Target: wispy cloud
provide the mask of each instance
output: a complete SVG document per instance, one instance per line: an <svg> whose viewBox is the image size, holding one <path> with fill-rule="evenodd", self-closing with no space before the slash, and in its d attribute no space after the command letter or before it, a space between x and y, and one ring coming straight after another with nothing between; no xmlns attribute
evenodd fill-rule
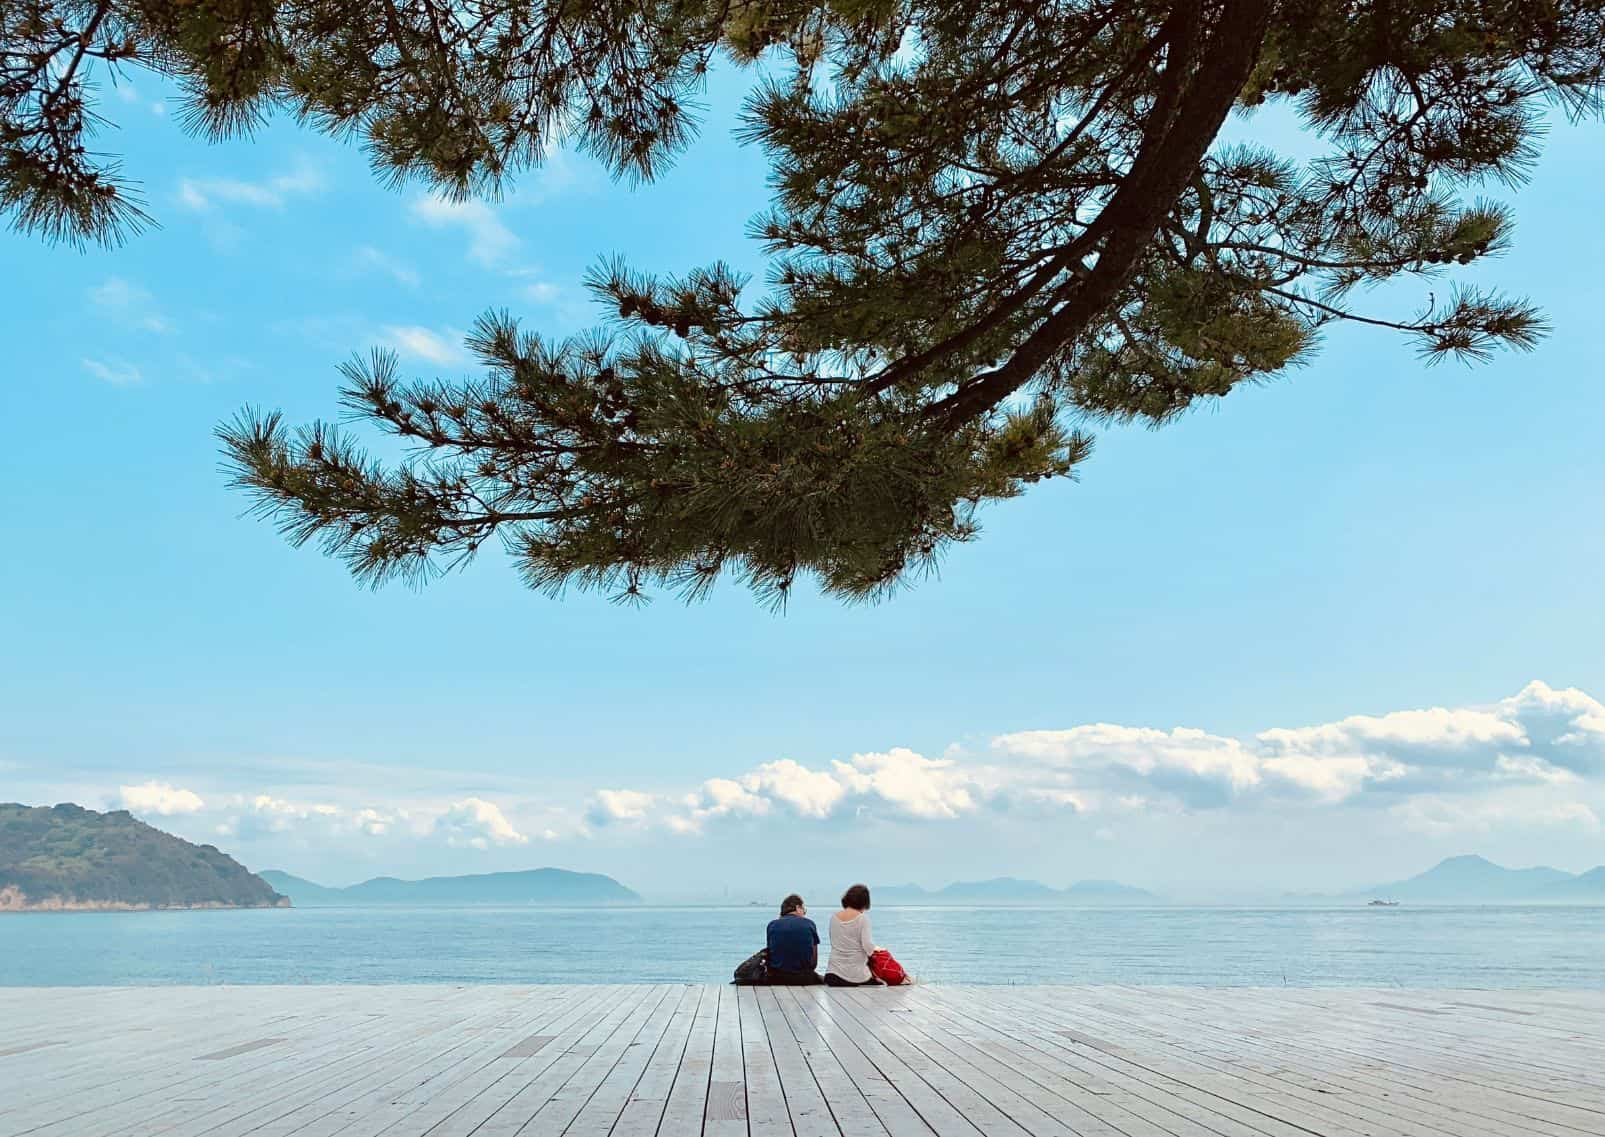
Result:
<svg viewBox="0 0 1605 1137"><path fill-rule="evenodd" d="M460 346L463 337L461 333L449 331L443 333L419 326L409 325L386 325L380 330L383 341L400 353L443 366L463 364L470 360L466 350Z"/></svg>
<svg viewBox="0 0 1605 1137"><path fill-rule="evenodd" d="M96 359L86 357L81 360L82 365L92 376L106 383L118 386L127 386L142 383L142 374L136 366L124 360L116 358Z"/></svg>
<svg viewBox="0 0 1605 1137"><path fill-rule="evenodd" d="M202 792L154 779L137 785L122 785L109 803L143 817L162 819L162 823L252 842L288 838L298 842L333 843L349 839L444 843L447 847L480 850L528 845L533 838L513 823L498 804L478 795L443 801L354 804L271 793ZM546 840L557 835L549 825L538 832Z"/></svg>
<svg viewBox="0 0 1605 1137"><path fill-rule="evenodd" d="M316 194L326 188L326 181L321 172L309 162L301 161L293 170L256 181L228 178L184 178L179 182L178 195L181 204L195 212L208 212L224 204L263 209L280 209L292 198Z"/></svg>
<svg viewBox="0 0 1605 1137"><path fill-rule="evenodd" d="M411 216L433 228L462 230L469 238L468 254L471 259L485 267L497 267L505 265L522 243L501 221L493 207L481 201L458 201L436 194L418 198L411 206Z"/></svg>
<svg viewBox="0 0 1605 1137"><path fill-rule="evenodd" d="M90 301L102 315L124 325L159 334L173 331L173 324L158 308L154 296L145 288L120 277L113 276L89 290Z"/></svg>
<svg viewBox="0 0 1605 1137"><path fill-rule="evenodd" d="M420 282L420 275L411 265L371 245L358 246L352 257L354 267L359 271L387 275L399 283L410 288L417 287Z"/></svg>

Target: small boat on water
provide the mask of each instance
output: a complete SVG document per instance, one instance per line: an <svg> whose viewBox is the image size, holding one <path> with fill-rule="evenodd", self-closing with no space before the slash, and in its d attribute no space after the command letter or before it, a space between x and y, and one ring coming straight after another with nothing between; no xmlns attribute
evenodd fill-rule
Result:
<svg viewBox="0 0 1605 1137"><path fill-rule="evenodd" d="M1379 907L1392 907L1399 906L1399 902L1395 900L1374 899L1368 902L1368 906Z"/></svg>

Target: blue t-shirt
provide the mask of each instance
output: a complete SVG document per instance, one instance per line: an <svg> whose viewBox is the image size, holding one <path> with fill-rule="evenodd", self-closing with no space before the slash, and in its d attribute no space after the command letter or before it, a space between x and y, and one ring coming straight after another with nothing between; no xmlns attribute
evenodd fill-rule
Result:
<svg viewBox="0 0 1605 1137"><path fill-rule="evenodd" d="M787 915L770 921L767 928L768 963L771 968L787 971L809 971L815 967L815 948L820 942L816 926L810 918L794 915Z"/></svg>

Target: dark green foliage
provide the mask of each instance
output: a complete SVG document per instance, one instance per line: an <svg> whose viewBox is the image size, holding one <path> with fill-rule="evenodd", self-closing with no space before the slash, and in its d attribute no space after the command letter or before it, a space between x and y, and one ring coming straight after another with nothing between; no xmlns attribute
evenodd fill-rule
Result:
<svg viewBox="0 0 1605 1137"><path fill-rule="evenodd" d="M211 845L197 846L149 826L124 811L100 813L69 804L32 808L16 804L0 804L0 893L14 886L31 906L57 899L68 904L116 904L140 907L227 906L272 906L282 899L266 882Z"/></svg>
<svg viewBox="0 0 1605 1137"><path fill-rule="evenodd" d="M59 240L116 242L148 221L136 196L120 183L117 164L85 146L98 120L92 83L144 67L174 78L185 91L184 123L211 139L249 132L277 106L320 131L363 138L377 173L391 180L417 175L453 195L494 191L509 172L535 164L562 133L630 177L646 178L691 135L690 102L717 41L720 8L691 0L560 0L545 4L484 0L398 4L391 0L6 0L0 7L0 209L12 213L19 227Z"/></svg>
<svg viewBox="0 0 1605 1137"><path fill-rule="evenodd" d="M977 506L1073 471L1089 451L1088 425L1131 420L1154 425L1307 361L1325 325L1352 320L1404 333L1429 360L1534 346L1544 326L1528 303L1455 281L1453 271L1507 247L1508 207L1479 195L1513 187L1531 163L1547 109L1593 115L1605 85L1605 0L611 0L428 0L398 8L387 0L140 0L130 5L24 0L7 6L0 41L28 45L5 64L0 195L25 227L82 239L116 234L115 202L74 142L82 86L52 51L123 64L125 28L140 62L180 76L192 92L194 122L213 133L245 127L275 104L326 130L361 134L385 177L418 176L454 194L489 192L565 138L599 156L620 176L647 180L688 138L702 75L715 52L766 64L742 129L772 159L773 208L752 225L773 263L768 290L755 298L721 265L662 280L604 264L591 282L615 326L559 345L524 334L502 313L484 318L471 343L487 374L474 382L405 383L386 355L347 366L347 406L419 447L413 460L386 470L329 427L288 428L273 414L248 414L221 432L236 478L297 542L316 539L366 580L425 575L501 538L536 588L601 587L630 598L657 584L697 594L727 568L776 600L805 572L842 597L878 597L975 532ZM1309 162L1216 140L1232 110L1275 102L1296 107L1321 155ZM1369 288L1414 280L1426 302L1412 317L1364 310Z"/></svg>

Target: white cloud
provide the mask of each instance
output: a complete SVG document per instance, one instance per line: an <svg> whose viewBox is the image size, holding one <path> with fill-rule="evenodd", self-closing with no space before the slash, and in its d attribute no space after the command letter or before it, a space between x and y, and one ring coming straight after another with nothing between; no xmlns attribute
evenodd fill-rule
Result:
<svg viewBox="0 0 1605 1137"><path fill-rule="evenodd" d="M353 262L356 268L362 271L382 273L409 288L417 287L420 282L420 275L411 265L373 246L365 245L358 247L353 255Z"/></svg>
<svg viewBox="0 0 1605 1137"><path fill-rule="evenodd" d="M1371 758L1350 755L1320 756L1291 754L1263 759L1263 769L1268 774L1329 801L1339 801L1356 793L1368 778L1388 779L1403 776L1404 768L1396 764L1383 766Z"/></svg>
<svg viewBox="0 0 1605 1137"><path fill-rule="evenodd" d="M192 791L152 780L136 785L123 785L119 787L118 799L122 807L136 814L166 816L196 813L206 808L205 803L201 796Z"/></svg>
<svg viewBox="0 0 1605 1137"><path fill-rule="evenodd" d="M556 301L563 295L560 286L547 281L536 281L525 286L522 290L523 297L535 303L548 304Z"/></svg>
<svg viewBox="0 0 1605 1137"><path fill-rule="evenodd" d="M704 782L703 791L707 804L704 808L709 816L719 816L733 814L762 815L769 811L768 799L754 793L738 782L723 778L712 778Z"/></svg>
<svg viewBox="0 0 1605 1137"><path fill-rule="evenodd" d="M657 801L656 795L646 792L627 789L601 789L596 792L588 817L595 825L607 825L616 822L638 823L646 820Z"/></svg>
<svg viewBox="0 0 1605 1137"><path fill-rule="evenodd" d="M470 356L459 344L461 336L453 332L440 333L424 327L388 325L381 329L382 337L387 344L402 353L442 366L457 365L467 362Z"/></svg>
<svg viewBox="0 0 1605 1137"><path fill-rule="evenodd" d="M302 161L293 170L257 181L228 178L184 178L179 182L178 195L180 203L192 211L207 212L221 205L234 205L256 208L281 209L291 198L317 194L327 186L321 172L309 162Z"/></svg>
<svg viewBox="0 0 1605 1137"><path fill-rule="evenodd" d="M1392 807L1388 813L1407 829L1435 837L1452 835L1485 833L1504 827L1537 827L1574 826L1594 833L1601 828L1600 821L1593 808L1583 802L1540 800L1469 800L1432 797L1409 799Z"/></svg>
<svg viewBox="0 0 1605 1137"><path fill-rule="evenodd" d="M601 791L589 815L599 827L619 820L699 834L718 818L764 818L781 809L801 818L826 820L846 810L926 822L945 822L986 811L1126 815L1302 806L1327 809L1365 798L1387 803L1462 798L1467 817L1539 818L1548 822L1592 823L1592 806L1566 801L1605 750L1605 708L1585 694L1535 684L1492 706L1402 711L1295 728L1270 728L1243 739L1188 727L1164 729L1101 723L999 735L980 759L953 748L943 758L930 758L906 748L864 753L817 770L790 759L765 762L741 774L708 778L688 792ZM1514 812L1505 795L1530 791L1540 794ZM1419 827L1437 823L1448 807L1433 806L1436 812L1413 817Z"/></svg>
<svg viewBox="0 0 1605 1137"><path fill-rule="evenodd" d="M1409 794L1488 791L1502 784L1565 783L1576 773L1605 771L1605 707L1579 690L1558 690L1535 681L1516 695L1487 706L1396 711L1378 716L1357 715L1313 726L1265 729L1246 741L1182 727L1168 731L1098 724L1061 731L1035 731L999 736L992 745L997 752L1048 764L1084 788L1124 791L1139 783L1193 806L1222 805L1256 794L1303 793L1334 804L1367 793Z"/></svg>
<svg viewBox="0 0 1605 1137"><path fill-rule="evenodd" d="M1496 770L1519 780L1566 784L1580 781L1579 774L1532 755L1513 756L1501 754L1496 761Z"/></svg>
<svg viewBox="0 0 1605 1137"><path fill-rule="evenodd" d="M1069 774L1079 782L1113 788L1143 784L1162 787L1195 805L1217 804L1260 783L1262 776L1259 761L1237 739L1214 735L1198 729L1182 727L1168 730L1097 723L1060 730L1037 730L1002 735L993 740L994 751L1011 757L1025 758Z"/></svg>
<svg viewBox="0 0 1605 1137"><path fill-rule="evenodd" d="M469 236L469 257L485 267L495 267L504 263L522 243L499 219L492 207L481 201L458 201L436 194L420 198L412 202L411 213L415 218L434 228L453 228L462 230Z"/></svg>
<svg viewBox="0 0 1605 1137"><path fill-rule="evenodd" d="M543 157L541 167L520 181L517 191L518 200L529 203L539 203L575 189L588 189L597 183L596 167L576 160L569 152L560 149L550 151Z"/></svg>
<svg viewBox="0 0 1605 1137"><path fill-rule="evenodd" d="M821 818L828 816L847 793L846 786L829 772L811 770L794 760L783 759L763 764L742 779L742 785L750 790L765 793L806 817Z"/></svg>
<svg viewBox="0 0 1605 1137"><path fill-rule="evenodd" d="M88 291L91 303L106 317L128 326L156 333L167 333L173 330L171 323L158 309L154 297L147 289L114 275Z"/></svg>
<svg viewBox="0 0 1605 1137"><path fill-rule="evenodd" d="M527 844L530 840L511 824L497 805L478 797L469 797L454 804L433 823L435 832L444 835L449 845L485 849L492 845L502 846Z"/></svg>
<svg viewBox="0 0 1605 1137"><path fill-rule="evenodd" d="M977 808L976 787L972 776L963 771L953 759L930 759L904 747L881 753L855 754L850 762L834 761L832 765L836 775L848 792L879 799L911 817L930 819L958 817Z"/></svg>
<svg viewBox="0 0 1605 1137"><path fill-rule="evenodd" d="M1395 712L1231 736L1189 727L1161 728L1103 723L1004 734L974 753L955 747L934 758L904 747L863 752L816 767L786 758L649 787L573 788L566 802L503 786L522 801L512 814L482 797L463 797L458 775L443 778L431 796L402 800L352 799L333 789L207 796L158 782L122 787L122 801L151 815L199 814L192 823L250 840L279 840L296 849L327 843L360 858L404 842L439 842L466 849L517 848L536 840L638 841L643 834L717 835L733 827L750 839L755 828L838 824L852 817L877 826L929 826L931 841L962 826L1074 824L1088 841L1102 831L1127 835L1160 819L1181 826L1304 825L1359 809L1389 831L1431 837L1506 828L1590 840L1605 815L1605 708L1581 691L1531 684L1515 695L1488 705ZM372 769L343 779L371 783Z"/></svg>
<svg viewBox="0 0 1605 1137"><path fill-rule="evenodd" d="M301 803L283 799L267 794L259 794L243 799L230 823L235 833L250 838L258 838L267 834L288 833L312 822L331 827L338 823L343 813L339 806L328 803Z"/></svg>
<svg viewBox="0 0 1605 1137"><path fill-rule="evenodd" d="M120 386L136 385L142 381L142 374L136 366L124 360L113 358L101 360L84 357L81 361L83 367L97 379L110 384Z"/></svg>
<svg viewBox="0 0 1605 1137"><path fill-rule="evenodd" d="M1380 717L1352 716L1335 723L1295 729L1272 729L1260 733L1257 738L1270 749L1281 752L1326 755L1365 753L1407 753L1424 762L1439 754L1448 762L1469 750L1526 745L1526 735L1520 726L1494 710L1433 708L1424 710L1398 711Z"/></svg>
<svg viewBox="0 0 1605 1137"><path fill-rule="evenodd" d="M385 836L398 818L373 809L365 808L356 811L352 816L354 824L358 831L368 836Z"/></svg>
<svg viewBox="0 0 1605 1137"><path fill-rule="evenodd" d="M769 813L771 806L770 800L756 793L741 781L718 777L707 779L696 793L684 795L681 803L687 812L668 815L664 821L671 831L685 834L701 832L704 825L711 819L726 817L761 817Z"/></svg>

